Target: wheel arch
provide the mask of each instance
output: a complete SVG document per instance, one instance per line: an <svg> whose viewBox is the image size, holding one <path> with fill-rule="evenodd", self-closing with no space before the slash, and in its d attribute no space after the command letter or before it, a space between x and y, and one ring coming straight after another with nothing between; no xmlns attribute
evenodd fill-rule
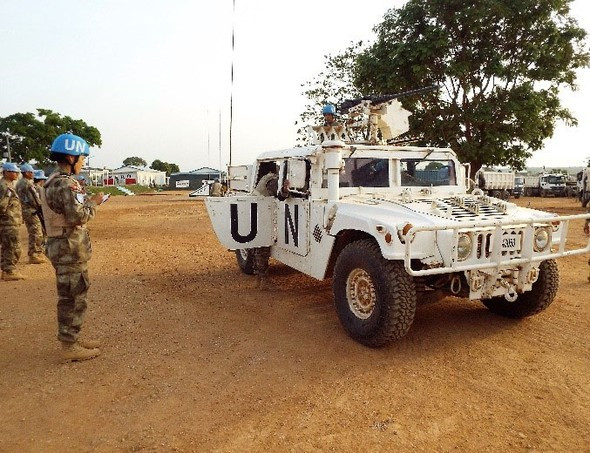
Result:
<svg viewBox="0 0 590 453"><path fill-rule="evenodd" d="M373 241L378 245L377 239L369 233L359 230L350 229L346 230L343 230L337 233L335 242L332 249L326 272L326 278L331 278L333 275L334 267L337 259L343 249L349 244L360 240L367 239Z"/></svg>

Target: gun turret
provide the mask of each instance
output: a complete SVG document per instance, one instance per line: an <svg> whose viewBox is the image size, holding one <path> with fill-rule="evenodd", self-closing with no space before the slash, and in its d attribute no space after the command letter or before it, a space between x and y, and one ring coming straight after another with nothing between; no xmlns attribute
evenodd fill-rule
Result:
<svg viewBox="0 0 590 453"><path fill-rule="evenodd" d="M339 112L344 113L348 113L349 110L366 101L370 102L374 106L388 102L392 100L425 93L439 89L439 85L430 86L390 95L370 95L350 100L346 100L340 104Z"/></svg>

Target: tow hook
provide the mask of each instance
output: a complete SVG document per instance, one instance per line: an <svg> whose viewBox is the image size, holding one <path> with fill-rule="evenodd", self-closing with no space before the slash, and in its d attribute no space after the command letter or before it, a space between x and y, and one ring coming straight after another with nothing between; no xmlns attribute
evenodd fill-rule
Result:
<svg viewBox="0 0 590 453"><path fill-rule="evenodd" d="M456 295L460 293L462 287L461 280L459 276L455 275L452 279L450 285L451 294Z"/></svg>
<svg viewBox="0 0 590 453"><path fill-rule="evenodd" d="M510 285L504 297L509 302L514 302L517 300L518 296L518 295L514 286Z"/></svg>

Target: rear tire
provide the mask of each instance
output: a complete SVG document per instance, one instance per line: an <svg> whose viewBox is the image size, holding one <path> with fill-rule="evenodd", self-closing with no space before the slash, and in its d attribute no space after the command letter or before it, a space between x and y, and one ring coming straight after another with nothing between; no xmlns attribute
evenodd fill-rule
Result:
<svg viewBox="0 0 590 453"><path fill-rule="evenodd" d="M557 264L555 260L548 260L540 263L538 280L532 286L532 290L518 296L514 302L509 302L503 297L496 297L482 301L485 306L491 311L497 314L511 318L522 318L532 316L544 310L553 302L559 286L559 273Z"/></svg>
<svg viewBox="0 0 590 453"><path fill-rule="evenodd" d="M357 341L369 347L380 347L405 336L413 323L416 307L416 291L412 277L407 273L402 263L384 259L377 244L370 240L360 240L347 245L338 256L333 274L333 291L336 310L342 325L348 334Z"/></svg>
<svg viewBox="0 0 590 453"><path fill-rule="evenodd" d="M251 249L239 249L235 251L238 265L243 273L250 275L254 275L254 251Z"/></svg>

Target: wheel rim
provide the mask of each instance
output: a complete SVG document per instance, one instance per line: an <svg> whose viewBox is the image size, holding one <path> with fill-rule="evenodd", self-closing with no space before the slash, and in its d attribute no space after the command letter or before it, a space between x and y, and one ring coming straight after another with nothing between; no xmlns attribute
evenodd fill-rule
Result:
<svg viewBox="0 0 590 453"><path fill-rule="evenodd" d="M361 319L367 319L372 315L375 309L377 298L374 284L370 274L363 269L357 268L350 272L347 279L346 286L346 295L350 310L355 316Z"/></svg>

